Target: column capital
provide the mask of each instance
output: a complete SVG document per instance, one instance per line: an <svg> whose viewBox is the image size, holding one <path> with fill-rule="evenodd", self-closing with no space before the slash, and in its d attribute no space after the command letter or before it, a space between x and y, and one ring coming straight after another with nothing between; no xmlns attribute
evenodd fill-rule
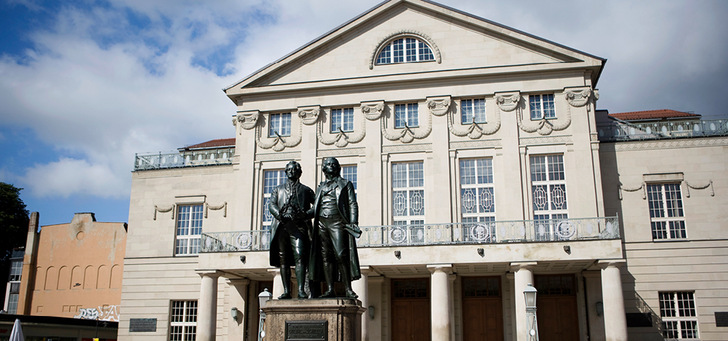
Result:
<svg viewBox="0 0 728 341"><path fill-rule="evenodd" d="M451 264L429 264L431 265L427 265L427 269L432 273L439 271L443 272L449 275L453 274L453 265Z"/></svg>
<svg viewBox="0 0 728 341"><path fill-rule="evenodd" d="M218 271L219 270L205 269L198 269L194 271L201 277L212 277L216 278L222 275L222 272Z"/></svg>
<svg viewBox="0 0 728 341"><path fill-rule="evenodd" d="M509 264L512 271L516 271L524 269L525 270L530 270L534 268L538 263L536 262L512 262Z"/></svg>
<svg viewBox="0 0 728 341"><path fill-rule="evenodd" d="M610 259L608 260L598 260L596 265L601 269L605 269L609 267L620 267L625 265L627 260L623 259Z"/></svg>
<svg viewBox="0 0 728 341"><path fill-rule="evenodd" d="M376 269L370 266L360 266L360 271L362 276L377 276L381 275Z"/></svg>
<svg viewBox="0 0 728 341"><path fill-rule="evenodd" d="M267 269L267 271L275 276L280 275L280 268L269 268L271 269Z"/></svg>

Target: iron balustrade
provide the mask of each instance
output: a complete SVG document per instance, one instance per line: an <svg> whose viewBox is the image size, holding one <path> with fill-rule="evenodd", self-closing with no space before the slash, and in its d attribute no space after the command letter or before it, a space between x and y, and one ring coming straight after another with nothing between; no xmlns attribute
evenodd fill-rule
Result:
<svg viewBox="0 0 728 341"><path fill-rule="evenodd" d="M599 141L605 142L663 139L694 137L725 136L728 135L728 119L721 119L717 120L700 120L653 122L615 122L608 124L597 125Z"/></svg>
<svg viewBox="0 0 728 341"><path fill-rule="evenodd" d="M216 149L193 151L176 152L135 154L134 171L142 170L162 169L175 168L216 165L232 164L232 160L234 153L234 148L226 148L222 149Z"/></svg>
<svg viewBox="0 0 728 341"><path fill-rule="evenodd" d="M358 247L365 248L404 246L484 244L520 243L535 242L593 240L608 240L620 238L618 217L599 217L595 218L485 222L481 223L455 223L408 225L360 226L363 234L357 240ZM263 251L269 249L270 231L253 230L253 231L219 232L201 233L201 253L248 251Z"/></svg>

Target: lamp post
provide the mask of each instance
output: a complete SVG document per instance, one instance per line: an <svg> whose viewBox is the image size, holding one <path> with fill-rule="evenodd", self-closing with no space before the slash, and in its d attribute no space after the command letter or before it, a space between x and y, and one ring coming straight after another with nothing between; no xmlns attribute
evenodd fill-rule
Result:
<svg viewBox="0 0 728 341"><path fill-rule="evenodd" d="M258 341L262 341L265 337L265 330L264 330L266 314L264 313L262 309L271 298L273 294L271 294L266 287L263 292L258 295L259 311L259 320L258 337Z"/></svg>
<svg viewBox="0 0 728 341"><path fill-rule="evenodd" d="M531 341L539 341L538 330L536 310L537 309L536 305L537 289L530 283L528 283L524 291L526 309L527 319L526 328L527 326L527 336L526 340Z"/></svg>

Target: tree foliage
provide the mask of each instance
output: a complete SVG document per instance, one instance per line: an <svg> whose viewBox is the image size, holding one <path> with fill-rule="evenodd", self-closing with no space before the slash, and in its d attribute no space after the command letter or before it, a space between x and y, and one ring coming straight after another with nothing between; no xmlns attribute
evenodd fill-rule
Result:
<svg viewBox="0 0 728 341"><path fill-rule="evenodd" d="M6 265L12 251L15 247L25 246L25 243L29 221L29 215L25 204L21 199L19 194L22 189L0 181L0 266Z"/></svg>

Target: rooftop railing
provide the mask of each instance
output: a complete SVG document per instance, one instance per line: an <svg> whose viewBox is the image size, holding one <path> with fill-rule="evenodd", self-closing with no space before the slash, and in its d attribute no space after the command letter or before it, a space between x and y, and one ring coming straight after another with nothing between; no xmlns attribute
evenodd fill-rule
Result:
<svg viewBox="0 0 728 341"><path fill-rule="evenodd" d="M698 120L651 122L615 122L608 124L602 124L597 126L599 141L606 142L642 140L664 139L694 137L724 136L728 135L728 119L720 119L718 120Z"/></svg>
<svg viewBox="0 0 728 341"><path fill-rule="evenodd" d="M234 153L234 148L225 148L223 149L215 149L194 151L155 153L135 154L134 171L143 170L161 169L189 167L216 165L231 164Z"/></svg>
<svg viewBox="0 0 728 341"><path fill-rule="evenodd" d="M560 219L554 220L501 221L478 223L456 223L408 225L361 226L362 234L357 240L358 247L363 248L406 246L486 244L521 243L536 242L619 239L620 235L617 217L600 217L595 218ZM201 253L248 251L262 251L270 249L270 231L247 231L203 233L201 237Z"/></svg>

